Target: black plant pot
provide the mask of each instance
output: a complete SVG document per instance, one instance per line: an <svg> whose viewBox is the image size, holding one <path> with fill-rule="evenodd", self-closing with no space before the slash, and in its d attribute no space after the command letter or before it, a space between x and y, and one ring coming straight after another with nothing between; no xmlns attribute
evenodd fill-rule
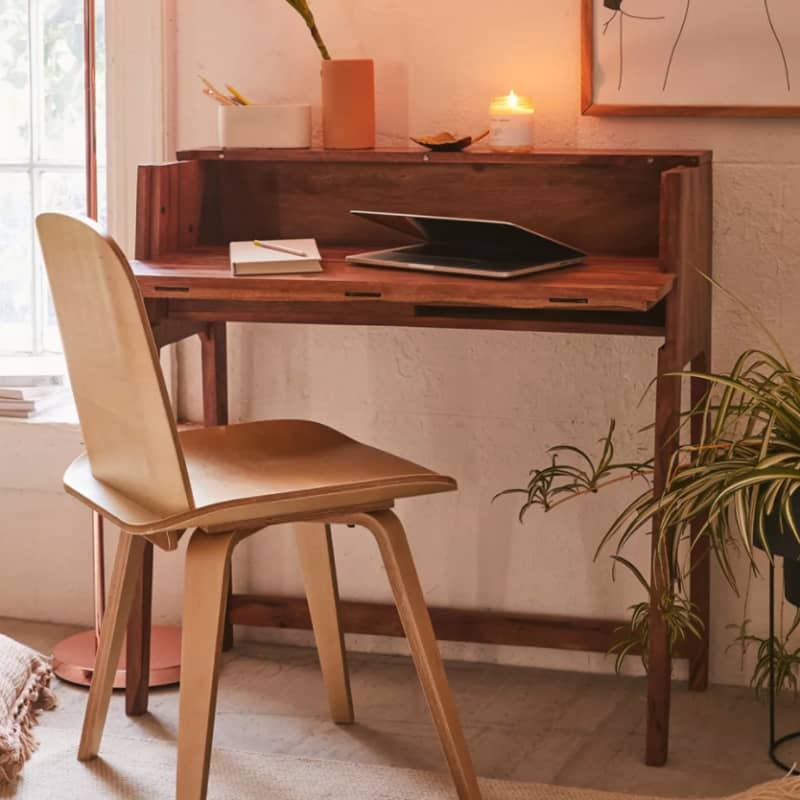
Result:
<svg viewBox="0 0 800 800"><path fill-rule="evenodd" d="M783 567L785 594L787 601L800 609L800 561L784 559Z"/></svg>
<svg viewBox="0 0 800 800"><path fill-rule="evenodd" d="M765 521L765 532L768 545L773 556L779 556L783 557L784 593L787 601L800 608L800 542L790 530L781 531L780 517L778 513L772 513ZM800 521L800 498L796 493L791 500L795 519ZM755 546L764 549L757 535L754 539Z"/></svg>

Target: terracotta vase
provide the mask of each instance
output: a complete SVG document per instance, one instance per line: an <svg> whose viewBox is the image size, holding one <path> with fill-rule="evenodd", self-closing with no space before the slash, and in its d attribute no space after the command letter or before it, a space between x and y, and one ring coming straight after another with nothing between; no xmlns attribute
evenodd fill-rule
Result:
<svg viewBox="0 0 800 800"><path fill-rule="evenodd" d="M334 59L322 61L322 106L324 147L330 149L368 149L375 147L375 107L374 64L371 59Z"/></svg>

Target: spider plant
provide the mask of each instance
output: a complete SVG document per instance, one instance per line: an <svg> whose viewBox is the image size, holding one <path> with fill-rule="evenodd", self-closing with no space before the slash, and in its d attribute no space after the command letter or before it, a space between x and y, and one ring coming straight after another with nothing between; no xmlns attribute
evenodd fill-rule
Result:
<svg viewBox="0 0 800 800"><path fill-rule="evenodd" d="M800 665L800 647L792 648L789 644L790 637L800 626L800 610L796 610L794 618L786 633L773 639L773 659L775 684L778 691L785 688L792 690L796 699L800 689L797 672ZM757 646L755 667L750 683L759 697L768 689L770 677L770 639L748 633L750 620L745 618L740 627L739 632L733 644L741 647L743 653L751 646Z"/></svg>
<svg viewBox="0 0 800 800"><path fill-rule="evenodd" d="M319 31L316 24L315 19L307 0L287 0L290 6L296 10L304 20L321 55L324 60L330 60L329 52Z"/></svg>
<svg viewBox="0 0 800 800"><path fill-rule="evenodd" d="M653 563L671 579L658 605L666 620L670 646L688 635L700 635L702 624L689 600L688 583L690 568L686 554L704 535L729 586L739 593L731 556L743 552L752 571L757 572L753 546L764 548L770 560L785 536L800 541L798 527L800 476L800 379L780 345L743 302L734 297L767 334L775 352L755 348L742 353L729 372L707 373L689 371L678 374L702 380L709 386L704 399L684 416L681 426L699 417L701 433L698 442L679 445L667 471L665 490L656 495L651 483L623 510L602 537L596 553L613 546L614 566L621 565L632 572L650 596L650 587L639 570L621 554L638 533L656 536L655 559L666 558L667 563ZM548 511L567 501L626 479L641 477L647 480L652 471L652 462L631 463L614 461L613 420L597 462L576 446L562 445L550 449L550 465L533 471L526 487L500 493L525 495L519 519L534 505ZM646 653L650 604L646 601L631 607L631 622L615 648L618 668L626 654L639 649ZM790 666L779 675L781 686L794 685L793 670L800 662L800 652L789 650L786 641L797 625L779 643L777 662ZM742 644L760 642L755 686L763 681L764 640L746 634ZM680 429L672 434L680 440Z"/></svg>

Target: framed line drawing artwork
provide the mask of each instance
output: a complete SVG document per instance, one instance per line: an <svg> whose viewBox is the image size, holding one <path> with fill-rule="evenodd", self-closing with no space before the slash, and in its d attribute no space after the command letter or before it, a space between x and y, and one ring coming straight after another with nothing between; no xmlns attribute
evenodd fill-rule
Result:
<svg viewBox="0 0 800 800"><path fill-rule="evenodd" d="M800 0L581 0L582 113L592 115L646 116L800 117Z"/></svg>

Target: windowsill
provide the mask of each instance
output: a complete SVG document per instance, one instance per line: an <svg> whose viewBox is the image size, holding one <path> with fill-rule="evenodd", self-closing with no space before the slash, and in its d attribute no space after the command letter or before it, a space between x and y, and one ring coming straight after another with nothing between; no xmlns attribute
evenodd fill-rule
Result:
<svg viewBox="0 0 800 800"><path fill-rule="evenodd" d="M28 376L51 375L66 375L66 365L63 355L50 354L46 355L0 355L0 375ZM71 395L67 390L63 401L29 418L6 417L0 416L0 425L34 425L41 424L62 425L77 428L79 424L75 405Z"/></svg>
<svg viewBox="0 0 800 800"><path fill-rule="evenodd" d="M6 417L0 416L0 425L37 425L44 424L64 426L79 429L79 423L76 408L72 396L68 395L63 402L56 405L28 418Z"/></svg>

